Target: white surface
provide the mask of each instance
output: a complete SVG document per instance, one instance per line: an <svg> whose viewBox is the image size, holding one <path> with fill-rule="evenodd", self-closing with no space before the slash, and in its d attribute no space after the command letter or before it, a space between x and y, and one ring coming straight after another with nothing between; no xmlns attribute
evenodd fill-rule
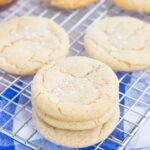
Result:
<svg viewBox="0 0 150 150"><path fill-rule="evenodd" d="M127 144L126 150L130 150L134 149L145 148L147 147L147 150L148 150L149 147L149 150L150 150L150 117L139 130L136 134L131 140L128 145Z"/></svg>

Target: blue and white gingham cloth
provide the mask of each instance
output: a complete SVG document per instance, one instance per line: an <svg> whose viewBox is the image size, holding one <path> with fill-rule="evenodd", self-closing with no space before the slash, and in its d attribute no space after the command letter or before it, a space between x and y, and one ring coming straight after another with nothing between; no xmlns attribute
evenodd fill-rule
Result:
<svg viewBox="0 0 150 150"><path fill-rule="evenodd" d="M132 149L137 150L150 150L150 118L143 126L136 135L127 146L125 149L128 150ZM0 150L28 150L32 149L26 146L18 142L11 138L0 132ZM116 145L106 140L102 145L103 148L107 150L114 150L116 149ZM14 131L18 128L18 123L14 120L8 124L7 129L13 132ZM0 115L0 126L2 126L4 122L10 118L10 117L5 114L6 113L1 112ZM52 149L50 150L56 149L56 145L49 143L50 144L45 144L44 147L45 150ZM11 99L15 93L14 93L9 89L6 90L5 95L6 96L9 98L7 99ZM120 84L120 91L124 94L128 87L124 87L126 86L122 84ZM0 108L4 108L2 107L7 103L4 99L0 97ZM16 112L18 108L14 107L16 106L11 106L11 108L8 107L7 109L12 109L10 110L12 114ZM114 132L113 134L118 136L116 137L123 140L124 135L120 133L120 134ZM41 141L41 140L38 136L33 139L35 143L40 143ZM23 137L26 136L26 133L30 133L30 129L27 128L26 131L23 132L21 136ZM132 81L132 79L128 78L124 81L124 82L130 85L130 84ZM15 102L19 102L22 101L22 97L20 96L15 99ZM126 128L126 124L120 124L121 128L125 129ZM93 147L88 147L90 148L85 148L81 150L93 150ZM22 113L20 117L23 118L24 118L26 114ZM117 73L118 77L120 78L122 75L122 73ZM124 114L124 110L122 108L121 112L122 116ZM126 99L125 99L121 102L127 104ZM62 150L66 150L66 148L62 148Z"/></svg>

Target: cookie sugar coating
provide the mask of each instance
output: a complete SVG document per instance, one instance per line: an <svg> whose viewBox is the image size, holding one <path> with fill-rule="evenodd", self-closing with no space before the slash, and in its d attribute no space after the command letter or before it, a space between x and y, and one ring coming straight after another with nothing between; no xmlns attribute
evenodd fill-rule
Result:
<svg viewBox="0 0 150 150"><path fill-rule="evenodd" d="M88 5L97 1L98 0L50 0L51 5L52 5L59 8L66 9L76 9L82 7L88 6Z"/></svg>
<svg viewBox="0 0 150 150"><path fill-rule="evenodd" d="M123 71L129 71L140 70L145 69L150 67L150 25L135 18L127 17L109 17L98 21L91 26L87 32L84 38L85 47L88 54L88 55L105 63L113 68L113 69Z"/></svg>
<svg viewBox="0 0 150 150"><path fill-rule="evenodd" d="M68 53L69 45L69 41L68 36L62 28L60 27L54 22L48 19L40 17L32 16L22 16L24 17L19 17L11 20L1 25L0 26L0 68L6 71L7 72L18 75L28 75L36 73L40 68L44 65L67 55Z"/></svg>
<svg viewBox="0 0 150 150"><path fill-rule="evenodd" d="M114 73L109 67L102 63L96 60L85 57L75 56L67 58L61 60L56 63L48 65L41 69L36 75L33 81L32 88L32 103L34 107L40 109L44 113L53 117L60 120L67 121L81 121L94 119L99 118L107 112L118 100L118 79Z"/></svg>
<svg viewBox="0 0 150 150"><path fill-rule="evenodd" d="M147 13L150 13L150 1L148 0L112 0L113 3L118 6L126 10L131 11L135 11Z"/></svg>

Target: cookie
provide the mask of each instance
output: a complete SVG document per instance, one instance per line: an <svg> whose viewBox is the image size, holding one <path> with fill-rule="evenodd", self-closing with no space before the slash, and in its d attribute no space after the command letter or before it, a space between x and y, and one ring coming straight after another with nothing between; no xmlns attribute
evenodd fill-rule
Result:
<svg viewBox="0 0 150 150"><path fill-rule="evenodd" d="M58 25L56 23L49 19L40 17L32 16L25 16L21 17L18 17L7 22L1 25L0 26L0 68L6 71L7 72L18 75L28 75L36 73L42 66L58 59L64 57L68 54L69 48L69 40L68 36L64 30Z"/></svg>
<svg viewBox="0 0 150 150"><path fill-rule="evenodd" d="M52 116L49 116L43 113L38 109L34 108L33 111L35 111L37 116L46 122L47 124L60 129L75 130L87 130L95 128L107 122L115 113L117 107L115 107L117 106L113 107L110 111L105 114L100 118L94 120L86 121L78 122L62 121L61 119L61 121L51 117Z"/></svg>
<svg viewBox="0 0 150 150"><path fill-rule="evenodd" d="M150 13L150 1L148 0L112 0L112 3L115 4L115 5L120 7L126 10L131 11L135 11L147 13Z"/></svg>
<svg viewBox="0 0 150 150"><path fill-rule="evenodd" d="M115 111L117 111L115 115L106 123L101 126L98 127L90 130L80 131L63 130L61 129L55 128L51 126L50 126L44 122L39 118L36 115L34 111L33 113L33 121L38 131L48 140L55 143L56 144L69 147L72 148L78 148L85 147L96 144L101 141L105 139L113 130L117 124L119 119L119 114L118 110Z"/></svg>
<svg viewBox="0 0 150 150"><path fill-rule="evenodd" d="M0 0L0 5L3 5L11 3L11 2L15 0Z"/></svg>
<svg viewBox="0 0 150 150"><path fill-rule="evenodd" d="M62 9L75 9L87 6L91 4L92 3L96 2L98 0L81 0L83 1L79 0L50 0L51 5Z"/></svg>
<svg viewBox="0 0 150 150"><path fill-rule="evenodd" d="M50 64L41 69L35 76L32 83L32 105L40 110L45 114L49 115L54 118L59 120L68 121L87 121L98 118L102 117L104 114L110 110L112 106L117 103L119 98L118 93L118 88L119 84L116 76L112 69L100 62L96 60L85 57L75 56L73 57L69 57L58 61L52 65Z"/></svg>
<svg viewBox="0 0 150 150"><path fill-rule="evenodd" d="M130 17L109 17L101 20L99 20L92 25L91 25L85 35L84 40L85 47L87 54L91 57L103 62L108 65L115 70L124 71L133 71L146 69L150 67L150 25L138 19Z"/></svg>

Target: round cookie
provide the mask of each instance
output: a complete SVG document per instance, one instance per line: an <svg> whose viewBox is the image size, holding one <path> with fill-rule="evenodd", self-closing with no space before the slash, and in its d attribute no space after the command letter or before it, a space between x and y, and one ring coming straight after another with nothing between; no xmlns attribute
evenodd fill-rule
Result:
<svg viewBox="0 0 150 150"><path fill-rule="evenodd" d="M69 41L68 36L64 30L58 25L54 22L52 20L40 17L32 16L25 16L21 17L18 17L7 22L1 25L0 26L0 68L6 71L7 72L18 75L28 75L36 73L42 66L58 59L64 57L68 54L69 48Z"/></svg>
<svg viewBox="0 0 150 150"><path fill-rule="evenodd" d="M91 4L92 3L96 2L98 0L81 0L83 1L79 0L50 0L51 5L59 8L66 9L75 9L87 6Z"/></svg>
<svg viewBox="0 0 150 150"><path fill-rule="evenodd" d="M118 80L114 72L109 67L102 63L96 60L85 57L75 56L73 57L69 57L58 61L52 65L50 64L41 69L35 76L32 83L32 106L38 108L42 112L55 118L59 120L68 121L86 121L94 119L99 118L108 112L111 108L117 102L119 98L118 93L118 87L119 85Z"/></svg>
<svg viewBox="0 0 150 150"><path fill-rule="evenodd" d="M55 143L56 144L73 148L78 148L85 147L96 144L97 143L105 139L113 130L117 124L119 120L119 114L118 110L115 111L117 111L115 115L106 123L102 126L89 130L82 131L78 131L64 130L52 127L53 126L50 126L44 122L36 116L35 112L33 112L33 121L38 131L48 140Z"/></svg>
<svg viewBox="0 0 150 150"><path fill-rule="evenodd" d="M43 113L38 109L34 108L33 111L36 112L36 115L43 120L44 120L45 124L46 122L47 124L60 129L75 130L87 130L95 128L107 122L115 113L117 107L115 107L117 106L113 107L110 111L105 114L100 118L94 120L86 121L78 122L62 121L62 120L60 121L47 115Z"/></svg>
<svg viewBox="0 0 150 150"><path fill-rule="evenodd" d="M149 24L135 18L129 17L110 17L106 18L102 19L104 20L99 20L92 25L90 27L85 35L84 39L85 47L87 54L91 57L101 61L113 68L113 69L121 71L133 71L146 69L150 67L150 26Z"/></svg>
<svg viewBox="0 0 150 150"><path fill-rule="evenodd" d="M150 13L150 1L148 0L112 0L112 4L113 3L118 6L126 10L131 11L136 11L141 12Z"/></svg>
<svg viewBox="0 0 150 150"><path fill-rule="evenodd" d="M10 3L15 0L0 0L0 5L5 5Z"/></svg>

